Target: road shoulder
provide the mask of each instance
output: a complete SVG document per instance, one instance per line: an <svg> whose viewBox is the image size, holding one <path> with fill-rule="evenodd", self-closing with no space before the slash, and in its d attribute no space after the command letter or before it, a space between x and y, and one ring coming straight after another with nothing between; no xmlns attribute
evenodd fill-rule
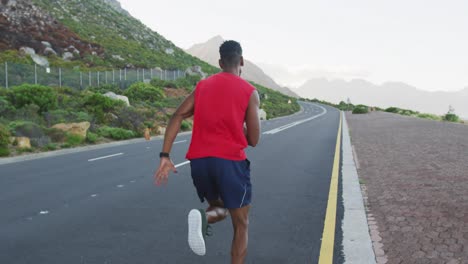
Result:
<svg viewBox="0 0 468 264"><path fill-rule="evenodd" d="M376 263L375 256L372 246L367 219L359 182L356 166L354 161L348 126L344 112L343 113L342 152L343 156L342 167L343 192L344 214L342 227L343 229L343 247L345 263L354 263L358 264L369 263Z"/></svg>

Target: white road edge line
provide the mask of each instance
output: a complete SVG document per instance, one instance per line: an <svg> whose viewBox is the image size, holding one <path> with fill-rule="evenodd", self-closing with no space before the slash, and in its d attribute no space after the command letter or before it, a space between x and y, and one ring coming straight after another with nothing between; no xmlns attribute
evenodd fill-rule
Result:
<svg viewBox="0 0 468 264"><path fill-rule="evenodd" d="M180 140L182 141L177 141L172 144L177 144L187 142L187 140Z"/></svg>
<svg viewBox="0 0 468 264"><path fill-rule="evenodd" d="M190 161L186 161L181 163L180 163L176 165L175 164L175 168L177 168L185 165L190 163Z"/></svg>
<svg viewBox="0 0 468 264"><path fill-rule="evenodd" d="M304 119L288 124L282 126L265 132L262 134L275 134L282 131L295 126L309 121L324 115L327 113L327 110L323 107L319 105L315 105L323 110L322 113L319 114L306 119Z"/></svg>
<svg viewBox="0 0 468 264"><path fill-rule="evenodd" d="M117 153L115 154L109 155L96 158L91 159L87 160L90 162L103 159L109 158L122 155L125 153Z"/></svg>

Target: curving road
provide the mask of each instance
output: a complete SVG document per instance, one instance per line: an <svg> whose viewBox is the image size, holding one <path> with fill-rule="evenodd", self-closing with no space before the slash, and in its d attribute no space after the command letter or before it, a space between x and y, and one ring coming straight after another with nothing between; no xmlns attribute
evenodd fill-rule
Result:
<svg viewBox="0 0 468 264"><path fill-rule="evenodd" d="M178 166L179 173L171 175L167 187L154 187L152 176L158 162L157 155L161 149L162 139L156 139L118 146L112 146L51 157L0 165L0 263L68 263L228 263L232 230L230 220L214 225L214 236L207 239L207 256L199 257L191 252L186 242L186 215L191 208L201 207L190 178L189 165L183 158L190 142L190 134L178 135L172 154L173 160ZM249 148L247 154L252 162L253 201L251 213L248 263L317 263L319 254L329 191L340 117L339 111L331 107L302 102L303 111L295 115L262 122L262 141L255 149ZM340 247L335 247L335 263L341 263ZM338 228L335 237L335 244L340 245L342 231ZM342 208L338 206L338 227Z"/></svg>

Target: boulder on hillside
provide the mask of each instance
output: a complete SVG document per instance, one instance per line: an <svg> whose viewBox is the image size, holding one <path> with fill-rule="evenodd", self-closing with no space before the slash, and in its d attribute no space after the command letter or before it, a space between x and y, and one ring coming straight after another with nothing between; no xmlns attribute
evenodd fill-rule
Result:
<svg viewBox="0 0 468 264"><path fill-rule="evenodd" d="M130 106L129 100L127 96L119 95L116 94L112 92L107 92L107 93L103 95L107 97L108 97L114 100L120 100L124 102L128 106Z"/></svg>
<svg viewBox="0 0 468 264"><path fill-rule="evenodd" d="M57 55L57 52L50 47L46 47L43 53L45 54L43 55Z"/></svg>
<svg viewBox="0 0 468 264"><path fill-rule="evenodd" d="M54 125L52 128L55 128L71 134L73 134L81 136L84 138L86 137L87 133L88 130L90 126L90 122L82 122L78 123L62 123Z"/></svg>
<svg viewBox="0 0 468 264"><path fill-rule="evenodd" d="M21 47L19 50L20 53L31 56L32 55L36 54L35 50L33 48L29 47Z"/></svg>
<svg viewBox="0 0 468 264"><path fill-rule="evenodd" d="M43 67L49 67L49 61L44 57L36 54L32 54L34 55L31 55L32 60L37 64Z"/></svg>
<svg viewBox="0 0 468 264"><path fill-rule="evenodd" d="M41 41L42 44L47 48L52 48L52 44L51 46L50 42L45 41Z"/></svg>
<svg viewBox="0 0 468 264"><path fill-rule="evenodd" d="M62 56L62 59L66 61L68 61L72 59L73 59L74 56L73 55L71 52L64 52Z"/></svg>
<svg viewBox="0 0 468 264"><path fill-rule="evenodd" d="M265 120L267 119L267 115L265 111L263 109L259 109L258 113L260 120Z"/></svg>
<svg viewBox="0 0 468 264"><path fill-rule="evenodd" d="M200 75L204 80L207 76L207 74L203 72L201 66L193 66L186 69L185 73L189 75Z"/></svg>
<svg viewBox="0 0 468 264"><path fill-rule="evenodd" d="M29 148L27 149L31 148L31 142L29 138L27 137L15 137L15 141L17 142L17 147L20 148Z"/></svg>
<svg viewBox="0 0 468 264"><path fill-rule="evenodd" d="M166 129L166 127L158 126L156 131L158 135L165 135Z"/></svg>

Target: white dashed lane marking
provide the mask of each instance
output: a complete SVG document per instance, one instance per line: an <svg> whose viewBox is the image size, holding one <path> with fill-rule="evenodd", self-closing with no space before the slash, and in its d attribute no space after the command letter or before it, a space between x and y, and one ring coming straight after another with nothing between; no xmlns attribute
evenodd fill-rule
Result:
<svg viewBox="0 0 468 264"><path fill-rule="evenodd" d="M122 155L125 153L118 153L110 155L109 155L95 158L87 160L90 162L91 162L99 160L113 157Z"/></svg>
<svg viewBox="0 0 468 264"><path fill-rule="evenodd" d="M185 165L190 163L190 161L186 161L181 163L180 163L176 165L175 164L175 168L177 168Z"/></svg>

